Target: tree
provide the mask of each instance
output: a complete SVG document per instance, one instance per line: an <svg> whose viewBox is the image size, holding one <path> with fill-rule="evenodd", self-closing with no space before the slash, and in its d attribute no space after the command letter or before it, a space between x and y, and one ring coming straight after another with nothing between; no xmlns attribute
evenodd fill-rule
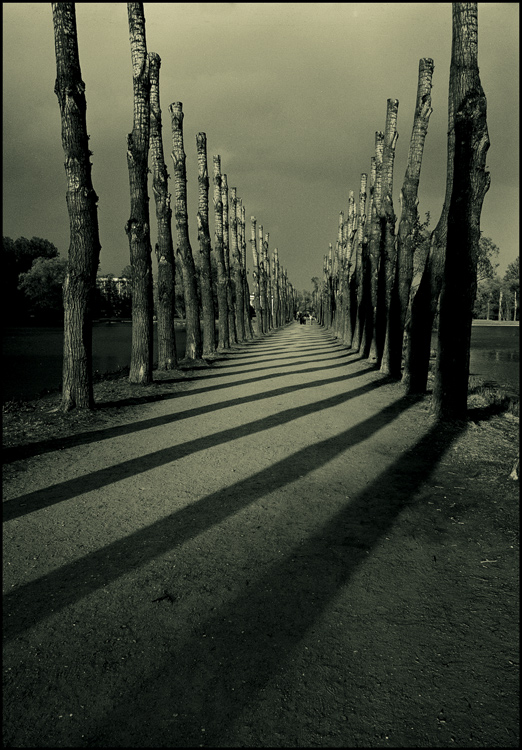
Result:
<svg viewBox="0 0 522 750"><path fill-rule="evenodd" d="M86 119L85 85L82 79L79 58L74 3L52 3L57 74L55 88L61 114L62 144L64 150L67 185L66 197L70 224L70 240L67 269L63 289L64 317L64 343L62 396L61 407L64 412L74 408L91 409L94 405L92 369L92 313L100 249L97 212L98 197L93 189Z"/></svg>
<svg viewBox="0 0 522 750"><path fill-rule="evenodd" d="M133 77L134 115L132 132L127 137L127 160L130 188L130 217L125 228L129 243L132 271L132 337L129 382L145 384L152 382L153 336L153 291L148 188L147 184L150 129L150 86L143 3L127 3Z"/></svg>
<svg viewBox="0 0 522 750"><path fill-rule="evenodd" d="M415 255L419 245L420 223L418 213L418 192L424 147L430 117L432 112L431 101L432 78L434 66L433 59L423 58L419 62L416 104L410 141L406 169L401 192L401 215L396 239L397 247L397 267L392 294L391 310L388 324L389 328L388 334L393 340L393 375L400 378L404 335L414 272Z"/></svg>
<svg viewBox="0 0 522 750"><path fill-rule="evenodd" d="M18 287L24 294L28 302L28 311L42 320L61 323L63 319L63 286L67 269L67 260L57 257L51 258L37 257L33 262L30 270L20 274Z"/></svg>
<svg viewBox="0 0 522 750"><path fill-rule="evenodd" d="M3 316L2 320L24 317L27 312L25 304L26 299L23 293L18 287L20 274L25 273L31 269L32 264L36 258L56 258L59 253L57 248L50 242L42 238L34 237L30 240L23 237L14 240L4 235L2 245L0 291Z"/></svg>
<svg viewBox="0 0 522 750"><path fill-rule="evenodd" d="M517 311L519 307L520 293L520 257L518 257L508 265L503 279L503 283L506 289L507 295L510 300L510 305L513 304L513 313L511 318L514 322L518 319L517 315Z"/></svg>
<svg viewBox="0 0 522 750"><path fill-rule="evenodd" d="M182 274L186 314L186 345L185 358L191 360L201 359L202 353L202 343L199 314L199 304L197 288L196 271L189 236L188 223L186 173L186 159L183 141L183 114L181 101L170 104L172 131L172 157L174 165L174 175L176 199L175 204L175 212L178 248L178 252L182 267Z"/></svg>
<svg viewBox="0 0 522 750"><path fill-rule="evenodd" d="M224 253L223 226L223 204L221 196L221 161L219 155L213 155L214 177L214 196L215 236L215 254L216 260L217 282L218 326L218 351L222 351L230 348L229 326L228 315L228 302L227 293L228 283Z"/></svg>
<svg viewBox="0 0 522 750"><path fill-rule="evenodd" d="M260 300L260 281L259 254L257 244L256 223L256 217L252 216L251 219L251 241L250 239L253 259L253 274L254 286L253 290L254 298L254 306L256 322L256 333L259 337L263 333L261 307Z"/></svg>
<svg viewBox="0 0 522 750"><path fill-rule="evenodd" d="M212 290L211 261L211 244L209 226L209 211L208 204L209 182L207 162L207 139L205 133L201 132L196 135L198 162L198 172L199 200L197 217L198 237L200 249L199 261L200 275L200 284L202 307L203 347L203 356L211 355L216 351L215 332L215 314Z"/></svg>
<svg viewBox="0 0 522 750"><path fill-rule="evenodd" d="M234 292L233 299L236 329L238 342L242 342L246 339L243 309L243 280L241 272L241 265L240 252L238 246L238 222L237 211L238 207L237 190L234 186L229 189L231 194L229 211L230 231L230 246L231 272L233 268L234 288Z"/></svg>
<svg viewBox="0 0 522 750"><path fill-rule="evenodd" d="M453 3L453 37L452 64L458 68L459 75L450 82L450 95L453 99L455 134L453 185L448 217L447 246L440 303L438 343L433 396L435 417L446 420L465 419L467 411L467 402L472 315L476 292L478 247L480 239L480 217L484 198L490 184L490 175L485 169L486 155L490 145L486 116L486 99L480 81L477 58L478 38L477 3Z"/></svg>
<svg viewBox="0 0 522 750"><path fill-rule="evenodd" d="M384 133L378 130L375 134L375 177L372 196L370 217L369 246L370 304L366 310L367 328L366 346L363 352L363 358L367 358L376 365L380 365L379 334L377 318L380 294L380 268L381 248L383 237L381 217L382 183Z"/></svg>
<svg viewBox="0 0 522 750"><path fill-rule="evenodd" d="M153 171L152 188L155 200L157 225L157 241L155 250L158 266L156 294L158 357L158 370L169 370L177 366L177 358L174 323L175 307L175 265L171 225L172 213L168 188L168 175L164 157L162 134L162 123L159 90L159 75L161 60L158 54L152 53L148 54L149 63L150 89L150 144Z"/></svg>
<svg viewBox="0 0 522 750"><path fill-rule="evenodd" d="M399 102L395 99L389 99L387 103L387 110L383 152L381 218L383 235L382 240L381 263L383 270L382 277L382 292L380 306L381 311L379 315L380 319L378 345L380 353L380 368L382 373L400 379L402 353L396 314L397 310L392 301L392 294L396 273L396 252L395 229L396 217L394 212L392 196L393 188L393 173L396 142L398 138L397 127L397 118Z"/></svg>
<svg viewBox="0 0 522 750"><path fill-rule="evenodd" d="M234 301L233 284L231 276L230 247L230 238L231 234L229 222L228 180L226 174L222 174L221 179L221 195L223 223L223 251L226 277L227 281L227 298L228 320L229 336L230 342L234 344L238 342L234 309Z"/></svg>
<svg viewBox="0 0 522 750"><path fill-rule="evenodd" d="M489 238L481 235L478 246L477 263L477 282L481 282L482 280L493 277L499 264L494 262L494 259L498 257L499 253L499 249L493 241Z"/></svg>

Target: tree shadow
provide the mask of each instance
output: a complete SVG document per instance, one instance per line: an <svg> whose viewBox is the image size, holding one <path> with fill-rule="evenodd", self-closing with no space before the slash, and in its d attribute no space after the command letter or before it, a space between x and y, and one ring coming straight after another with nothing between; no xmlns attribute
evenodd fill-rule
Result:
<svg viewBox="0 0 522 750"><path fill-rule="evenodd" d="M135 432L193 416L197 416L231 406L241 404L304 389L348 379L362 375L376 368L365 368L337 378L299 384L261 393L237 399L228 399L219 403L200 407L195 409L108 428L87 431L71 435L2 449L2 458L4 465L23 459L70 447L91 443ZM100 403L97 408L119 408L180 398L184 396L196 395L263 381L283 376L277 372L264 376L188 390L167 394L150 394L145 396ZM285 372L284 377L299 374L307 374L342 367L347 363L342 362L293 372Z"/></svg>
<svg viewBox="0 0 522 750"><path fill-rule="evenodd" d="M58 611L201 533L271 492L289 484L331 461L334 457L365 440L397 417L420 399L413 396L403 396L377 413L339 434L309 446L273 464L250 477L209 495L150 525L8 593L4 597L4 640L12 639L51 614ZM81 477L17 499L16 503L26 506L25 512L49 505L153 468L208 446L202 438L177 447L156 452L142 459L134 460L93 473L90 477ZM290 410L280 415L262 419L237 429L227 430L210 437L213 445L250 434L324 408L340 404L353 397L354 391ZM369 392L382 382L356 389L360 392Z"/></svg>
<svg viewBox="0 0 522 750"><path fill-rule="evenodd" d="M205 746L231 746L233 725L248 707L260 702L263 691L310 629L383 537L388 533L403 509L416 503L416 494L463 429L463 425L443 426L436 424L423 437L327 523L282 561L275 564L251 586L245 586L242 594L199 623L191 638L180 647L173 642L169 659L162 662L161 668L141 678L138 685L126 685L127 693L97 728L93 746L108 746L112 743L125 744L130 737L136 746L163 746L194 747L201 743L201 727L205 727ZM331 458L331 452L340 453L355 443L349 431L309 448L283 462L294 480L310 460L314 469ZM380 414L380 420L389 421L412 402L404 400ZM376 427L374 416L363 429L365 437ZM240 490L247 493L253 486L250 479ZM265 491L275 489L273 481Z"/></svg>

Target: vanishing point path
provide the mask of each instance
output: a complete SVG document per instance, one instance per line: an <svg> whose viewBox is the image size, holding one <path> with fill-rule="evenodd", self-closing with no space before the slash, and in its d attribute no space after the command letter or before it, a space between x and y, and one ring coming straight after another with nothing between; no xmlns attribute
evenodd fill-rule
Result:
<svg viewBox="0 0 522 750"><path fill-rule="evenodd" d="M487 474L480 475L492 437L464 426L447 432L434 425L425 401L408 396L320 328L294 323L192 372L169 397L129 409L120 425L85 432L63 445L37 447L4 481L4 747L327 747L463 747L518 746L516 545L510 523L494 503L504 493L507 503L515 503L516 488L489 484ZM472 476L460 446L469 432L482 453Z"/></svg>

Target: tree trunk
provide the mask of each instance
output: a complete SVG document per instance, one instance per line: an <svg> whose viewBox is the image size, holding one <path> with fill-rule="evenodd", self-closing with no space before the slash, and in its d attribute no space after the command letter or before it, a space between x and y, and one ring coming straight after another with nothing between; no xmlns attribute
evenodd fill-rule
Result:
<svg viewBox="0 0 522 750"><path fill-rule="evenodd" d="M368 198L367 193L367 174L362 172L360 181L359 204L359 211L357 229L357 241L356 250L355 273L353 277L354 293L353 299L354 309L354 327L351 347L357 351L361 348L362 329L364 310L364 304L363 296L365 272L365 266L367 263L367 246L365 242L366 208Z"/></svg>
<svg viewBox="0 0 522 750"><path fill-rule="evenodd" d="M256 222L256 217L252 216L251 219L251 244L253 259L254 301L254 308L256 316L256 335L261 336L263 332L260 297L260 284L259 255L257 247Z"/></svg>
<svg viewBox="0 0 522 750"><path fill-rule="evenodd" d="M265 263L266 251L263 232L263 226L258 226L259 246L259 261L260 283L260 296L261 312L263 333L268 333L267 302L267 290L266 267Z"/></svg>
<svg viewBox="0 0 522 750"><path fill-rule="evenodd" d="M200 279L202 314L203 342L203 356L210 356L216 351L215 330L215 314L212 287L211 262L210 260L211 246L209 227L209 213L208 204L209 182L207 163L207 139L205 133L201 132L196 135L198 162L198 175L199 199L197 219L198 235L200 250Z"/></svg>
<svg viewBox="0 0 522 750"><path fill-rule="evenodd" d="M453 46L452 61L459 71L459 76L450 88L455 116L455 138L453 187L448 219L447 247L439 315L438 351L436 364L434 388L434 411L437 418L447 420L466 419L472 318L477 286L477 259L480 236L480 217L484 198L490 184L490 175L486 170L486 155L490 145L486 116L486 99L480 81L477 58L478 34L477 3L453 3Z"/></svg>
<svg viewBox="0 0 522 750"><path fill-rule="evenodd" d="M367 351L363 351L363 358L367 358L379 367L382 353L380 346L378 324L378 308L380 300L381 264L383 233L381 210L382 174L384 134L378 130L375 134L375 179L372 200L369 240L370 299L372 305L368 308L367 341Z"/></svg>
<svg viewBox="0 0 522 750"><path fill-rule="evenodd" d="M448 104L447 174L445 199L440 218L431 236L430 247L426 260L420 283L411 300L411 311L409 328L406 324L406 341L404 367L402 379L407 394L420 394L426 392L430 357L432 329L437 311L443 275L446 250L448 215L453 183L453 167L455 140L454 125L454 105L453 98L450 93ZM461 74L452 53L450 68L450 92L460 78Z"/></svg>
<svg viewBox="0 0 522 750"><path fill-rule="evenodd" d="M241 271L241 263L238 245L237 190L235 187L231 187L230 210L230 241L231 263L231 272L233 269L234 285L234 292L233 301L237 338L238 342L244 341L246 337L245 334L243 308L243 281Z"/></svg>
<svg viewBox="0 0 522 750"><path fill-rule="evenodd" d="M221 187L223 212L223 246L224 252L225 268L227 279L227 298L228 320L230 343L238 343L233 300L233 293L231 273L230 250L230 240L229 211L228 186L227 175L223 174L221 179L222 189Z"/></svg>
<svg viewBox="0 0 522 750"><path fill-rule="evenodd" d="M177 361L174 320L175 304L175 265L171 225L172 213L168 188L168 175L164 157L162 134L162 123L159 92L159 72L161 64L160 56L155 53L149 53L150 99L151 122L150 129L150 145L152 160L152 187L155 200L157 224L157 235L158 241L155 247L158 266L157 287L157 318L158 370L170 370L176 367Z"/></svg>
<svg viewBox="0 0 522 750"><path fill-rule="evenodd" d="M82 80L78 50L75 11L74 3L52 3L57 73L55 89L60 108L62 145L64 150L67 185L66 199L70 225L70 239L67 270L63 288L64 324L63 383L61 409L66 412L74 408L91 409L94 405L92 370L92 306L95 289L100 249L97 212L97 196L92 185L90 155L86 122L85 86Z"/></svg>
<svg viewBox="0 0 522 750"><path fill-rule="evenodd" d="M150 125L150 84L145 32L145 21L142 3L127 3L133 73L134 119L132 133L128 135L127 161L129 173L131 214L126 226L126 231L129 241L132 272L132 338L129 382L147 384L152 381L153 341L153 289L148 188L148 164Z"/></svg>
<svg viewBox="0 0 522 750"><path fill-rule="evenodd" d="M248 278L246 254L246 224L245 219L246 211L244 205L241 205L241 220L240 224L241 230L241 268L243 280L243 303L245 332L248 339L252 339L254 334L250 312L250 294L248 282Z"/></svg>
<svg viewBox="0 0 522 750"><path fill-rule="evenodd" d="M401 193L401 215L397 237L397 271L393 295L393 304L396 305L397 315L393 315L389 325L396 324L397 328L394 337L396 350L393 354L395 366L402 361L403 341L413 275L413 258L416 247L418 222L418 191L424 146L431 110L431 97L432 77L434 65L433 60L426 58L420 60L419 65L417 95L413 126L409 147L407 166ZM398 369L394 376L400 374ZM395 333L391 329L390 334Z"/></svg>
<svg viewBox="0 0 522 750"><path fill-rule="evenodd" d="M228 308L227 293L228 283L224 256L223 235L223 205L221 197L221 168L219 155L213 155L214 171L214 204L215 226L215 244L217 275L218 324L218 351L229 349L230 345L228 317Z"/></svg>
<svg viewBox="0 0 522 750"><path fill-rule="evenodd" d="M269 234L266 232L264 245L265 251L265 256L264 258L265 262L267 297L267 326L270 331L273 327L273 306L272 283L272 272L269 253Z"/></svg>
<svg viewBox="0 0 522 750"><path fill-rule="evenodd" d="M399 334L398 315L398 308L393 302L392 292L397 268L395 230L396 218L393 207L393 173L396 142L398 138L397 127L398 100L389 99L387 103L387 112L383 158L382 216L384 237L383 236L384 287L383 310L384 314L383 329L382 333L384 337L380 372L400 380L401 374L402 348Z"/></svg>
<svg viewBox="0 0 522 750"><path fill-rule="evenodd" d="M176 194L175 212L178 246L177 251L181 260L183 281L184 298L186 311L186 345L185 358L189 360L201 359L202 353L202 343L199 313L199 304L195 266L189 237L187 203L186 172L186 159L183 140L183 114L181 101L170 104L172 131L172 156L174 168L175 194Z"/></svg>

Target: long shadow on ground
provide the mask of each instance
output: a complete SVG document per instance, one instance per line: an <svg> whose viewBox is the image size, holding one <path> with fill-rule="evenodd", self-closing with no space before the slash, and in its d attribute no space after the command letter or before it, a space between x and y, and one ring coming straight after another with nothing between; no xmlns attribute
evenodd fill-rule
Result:
<svg viewBox="0 0 522 750"><path fill-rule="evenodd" d="M117 745L191 747L201 744L201 727L205 727L205 745L226 746L234 739L228 733L246 707L259 701L260 693L328 605L383 536L388 533L400 512L415 501L415 493L427 479L459 433L460 428L443 429L437 424L414 446L405 453L293 554L275 565L240 596L201 623L189 643L172 644L171 658L162 668L129 688L127 693L88 743L94 746ZM294 480L310 462L312 470L353 445L352 430L306 449L286 460L277 473ZM249 496L255 499L273 490L277 484L267 478L267 486L257 476L230 489L236 497ZM371 421L389 421L412 402L403 400ZM358 438L367 437L373 430L368 423ZM213 506L221 499L218 494L209 497ZM217 514L209 509L215 523Z"/></svg>
<svg viewBox="0 0 522 750"><path fill-rule="evenodd" d="M154 427L220 410L230 406L245 405L249 403L302 390L349 380L375 370L371 366L358 371L323 380L296 384L266 391L246 397L225 400L218 403L201 406L196 408L113 427L89 431L71 435L3 449L2 458L4 464L61 449L95 442L140 431ZM188 395L198 395L206 392L235 387L239 385L259 382L282 376L273 374L251 379L179 392L158 397L153 396L143 399L148 402L173 399ZM289 375L310 373L342 367L344 363L298 371L294 373L285 373L285 377Z"/></svg>
<svg viewBox="0 0 522 750"><path fill-rule="evenodd" d="M9 641L39 621L71 604L213 526L272 491L284 486L322 466L344 451L368 438L418 400L414 397L404 396L374 415L341 433L306 448L233 485L210 495L126 537L19 588L4 596L4 639ZM151 454L146 460L135 460L94 474L89 479L84 477L62 484L63 499L158 466L177 457L175 448ZM328 404L341 403L354 396L354 391L313 404L285 412L287 421L306 412L312 413ZM231 439L280 423L280 414L242 428L223 432ZM26 497L31 506L43 507L54 502L55 492L60 492L60 487ZM357 391L369 391L373 386L367 386ZM222 441L223 433L218 433L218 444ZM181 452L186 451L187 446L178 446ZM192 452L194 448L190 443L188 449Z"/></svg>

